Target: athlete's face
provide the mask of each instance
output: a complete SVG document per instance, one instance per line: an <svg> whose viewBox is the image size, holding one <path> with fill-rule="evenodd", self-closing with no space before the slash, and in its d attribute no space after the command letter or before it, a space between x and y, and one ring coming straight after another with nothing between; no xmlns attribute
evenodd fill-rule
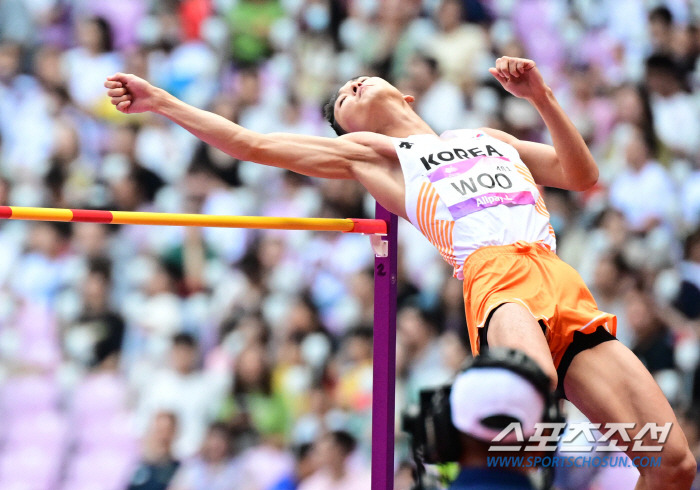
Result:
<svg viewBox="0 0 700 490"><path fill-rule="evenodd" d="M409 96L405 96L395 87L382 78L363 76L348 82L339 90L337 99L334 106L335 118L339 125L348 132L367 131L376 132L391 116L391 108L393 104L414 100Z"/></svg>

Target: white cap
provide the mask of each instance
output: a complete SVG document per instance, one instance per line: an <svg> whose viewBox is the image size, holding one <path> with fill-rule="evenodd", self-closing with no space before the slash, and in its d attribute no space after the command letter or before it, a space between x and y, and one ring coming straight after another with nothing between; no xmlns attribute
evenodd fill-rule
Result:
<svg viewBox="0 0 700 490"><path fill-rule="evenodd" d="M492 416L509 416L519 421L526 439L535 433L535 423L542 422L545 406L545 399L532 383L509 369L497 367L470 368L457 377L452 387L450 397L451 413L453 424L459 431L484 441L492 441L503 430L486 426L481 421ZM517 442L515 431L510 431L501 443Z"/></svg>

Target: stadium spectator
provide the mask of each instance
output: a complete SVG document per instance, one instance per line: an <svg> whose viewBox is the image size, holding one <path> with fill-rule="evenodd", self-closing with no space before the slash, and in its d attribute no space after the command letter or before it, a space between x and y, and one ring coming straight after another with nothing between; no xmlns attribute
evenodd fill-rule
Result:
<svg viewBox="0 0 700 490"><path fill-rule="evenodd" d="M141 460L131 480L128 490L166 490L176 472L180 466L180 462L172 455L172 448L177 432L177 417L171 412L161 412L156 414L151 422L149 429L144 439Z"/></svg>
<svg viewBox="0 0 700 490"><path fill-rule="evenodd" d="M268 357L263 346L255 345L244 350L237 358L233 378L233 388L221 407L219 418L227 423L231 429L238 433L250 433L252 437L261 436L267 440L283 441L289 432L291 420L289 409L283 397L273 390L272 373Z"/></svg>
<svg viewBox="0 0 700 490"><path fill-rule="evenodd" d="M399 314L397 322L397 328L401 343L407 349L407 356L406 363L408 367L406 380L407 394L410 400L417 400L418 394L421 389L430 386L434 386L447 381L451 374L444 361L440 346L437 328L424 312L414 306L404 307Z"/></svg>
<svg viewBox="0 0 700 490"><path fill-rule="evenodd" d="M372 372L373 332L370 327L359 327L347 333L341 347L337 394L338 405L342 408L357 413L368 413L371 408L372 394Z"/></svg>
<svg viewBox="0 0 700 490"><path fill-rule="evenodd" d="M625 304L626 293L634 286L634 277L630 268L626 263L622 254L618 252L605 255L599 259L594 275L593 284L591 289L598 306L605 311L609 311L617 316L617 332L616 337L627 346L631 346L632 336L628 322Z"/></svg>
<svg viewBox="0 0 700 490"><path fill-rule="evenodd" d="M200 353L198 343L191 334L181 333L173 338L170 356L170 366L155 373L141 386L140 401L138 409L139 422L142 427L146 426L156 413L164 410L171 411L176 415L178 422L178 435L174 447L175 457L182 458L192 456L199 449L206 432L207 425L214 418L224 392L217 378L210 376L198 368Z"/></svg>
<svg viewBox="0 0 700 490"><path fill-rule="evenodd" d="M631 230L644 233L648 232L660 225L672 225L673 215L676 210L675 204L677 195L674 184L667 172L662 165L653 159L653 152L649 142L645 138L640 129L632 132L626 148L626 167L612 182L610 188L610 202L612 206L622 212Z"/></svg>
<svg viewBox="0 0 700 490"><path fill-rule="evenodd" d="M231 434L227 427L220 423L215 423L208 428L198 455L184 463L178 470L168 488L170 490L237 490L245 487L246 482L242 475L240 463L237 459L231 457Z"/></svg>
<svg viewBox="0 0 700 490"><path fill-rule="evenodd" d="M286 476L272 487L271 490L297 490L304 481L316 471L315 463L316 463L313 451L313 445L308 443L295 448L295 467L293 472Z"/></svg>
<svg viewBox="0 0 700 490"><path fill-rule="evenodd" d="M662 322L654 308L654 300L646 293L637 289L633 289L626 295L626 310L628 322L633 336L632 349L652 374L665 369L675 369L675 364L673 347L674 340L669 328Z"/></svg>
<svg viewBox="0 0 700 490"><path fill-rule="evenodd" d="M674 305L686 318L694 320L700 318L700 229L698 229L687 237L685 243L685 253L684 260L680 265L680 271L682 280Z"/></svg>
<svg viewBox="0 0 700 490"><path fill-rule="evenodd" d="M476 78L484 75L478 72L476 68L481 66L482 60L488 49L488 41L482 27L476 24L463 21L464 16L463 2L456 0L442 0L436 12L436 21L437 31L433 38L428 41L429 51L436 60L446 80L460 87L471 85Z"/></svg>
<svg viewBox="0 0 700 490"><path fill-rule="evenodd" d="M696 169L687 177L682 186L681 202L684 221L686 226L690 228L694 228L700 225L700 171L697 167L700 162L696 157L695 163Z"/></svg>
<svg viewBox="0 0 700 490"><path fill-rule="evenodd" d="M409 64L408 71L409 73L407 83L416 98L415 107L418 114L439 134L451 128L456 128L466 109L460 89L452 83L441 78L437 60L431 57L418 55L414 57Z"/></svg>
<svg viewBox="0 0 700 490"><path fill-rule="evenodd" d="M658 6L649 13L649 26L652 49L654 54L664 54L668 55L672 54L672 50L674 33L674 26L673 15L667 6Z"/></svg>
<svg viewBox="0 0 700 490"><path fill-rule="evenodd" d="M361 467L357 467L356 462L351 459L356 447L356 439L348 433L343 431L334 431L325 435L318 440L314 448L314 456L319 469L305 480L298 488L298 490L358 490L367 488L370 484L369 474Z"/></svg>
<svg viewBox="0 0 700 490"><path fill-rule="evenodd" d="M78 42L77 47L65 53L63 61L66 72L67 86L72 99L86 110L95 110L98 103L104 100L104 95L99 88L105 73L123 70L124 65L120 54L114 51L113 36L112 29L105 19L97 17L80 19L76 25L76 38Z"/></svg>
<svg viewBox="0 0 700 490"><path fill-rule="evenodd" d="M659 139L675 154L690 157L697 154L700 149L700 117L696 103L690 94L686 92L686 83L678 66L673 59L665 55L653 55L646 61L646 79L651 95L651 105L654 118L654 128Z"/></svg>
<svg viewBox="0 0 700 490"><path fill-rule="evenodd" d="M233 60L243 64L253 64L270 55L271 49L269 38L270 29L274 21L283 16L284 12L278 2L269 0L244 0L235 4L227 13L227 18L234 35L231 42Z"/></svg>

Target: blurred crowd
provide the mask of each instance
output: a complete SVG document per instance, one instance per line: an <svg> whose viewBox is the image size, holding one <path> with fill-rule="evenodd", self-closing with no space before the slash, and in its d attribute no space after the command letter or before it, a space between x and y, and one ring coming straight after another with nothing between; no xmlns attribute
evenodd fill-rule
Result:
<svg viewBox="0 0 700 490"><path fill-rule="evenodd" d="M360 74L381 75L416 97L415 109L438 133L451 128L494 127L528 140L549 142L546 129L532 106L505 93L487 71L498 55L532 57L590 147L600 167L600 183L586 194L544 189L561 257L582 273L601 309L618 315L618 336L648 367L677 411L696 456L700 453L700 3L687 0L4 0L0 1L0 204L118 210L310 217L373 217L374 202L356 182L317 180L231 158L156 115L124 116L111 107L102 85L106 77L119 71L137 74L191 104L219 114L250 129L332 136L319 108L343 81ZM372 375L373 255L368 238L350 234L16 222L0 222L0 487L6 490L160 490L368 490ZM397 413L416 400L420 388L449 381L469 354L461 286L434 248L407 223L400 224ZM634 473L591 470L558 476L562 489L632 489ZM410 487L407 438L397 429L397 490Z"/></svg>

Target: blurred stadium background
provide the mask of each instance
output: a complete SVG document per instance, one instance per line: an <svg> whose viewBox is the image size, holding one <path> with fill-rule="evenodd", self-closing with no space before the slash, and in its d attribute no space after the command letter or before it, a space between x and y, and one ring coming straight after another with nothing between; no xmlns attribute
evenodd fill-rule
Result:
<svg viewBox="0 0 700 490"><path fill-rule="evenodd" d="M700 352L700 6L696 0L118 0L0 0L0 205L314 217L372 217L373 202L355 182L317 180L232 159L157 116L122 116L110 105L101 84L116 71L136 73L186 101L261 132L283 131L331 136L319 108L340 83L359 74L382 75L416 97L416 111L439 132L450 128L491 126L537 142L549 139L534 108L506 94L486 71L498 55L532 57L591 148L602 172L598 186L582 195L546 188L545 197L558 238L560 255L583 275L602 309L619 315L619 338L645 362L677 411L695 453L700 456L700 380L696 374ZM0 228L0 483L2 490L156 490L292 490L299 490L369 489L373 255L366 237L326 233L2 222ZM461 286L429 243L405 222L401 227L397 411L416 399L419 388L451 379L468 353ZM561 489L632 489L635 469L560 471ZM397 433L397 490L410 486L406 437Z"/></svg>

